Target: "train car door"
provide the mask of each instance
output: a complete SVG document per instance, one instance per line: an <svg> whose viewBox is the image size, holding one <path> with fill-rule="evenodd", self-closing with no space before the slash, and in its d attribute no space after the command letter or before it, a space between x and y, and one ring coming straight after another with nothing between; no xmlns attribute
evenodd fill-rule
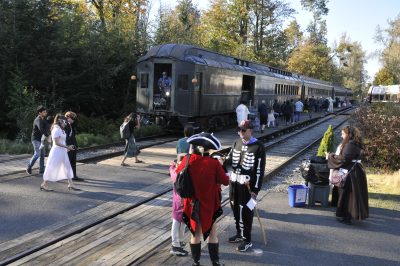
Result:
<svg viewBox="0 0 400 266"><path fill-rule="evenodd" d="M241 97L241 101L244 101L247 106L250 106L254 104L254 100L255 80L255 76L243 75L242 86Z"/></svg>
<svg viewBox="0 0 400 266"><path fill-rule="evenodd" d="M202 98L202 94L203 78L203 73L201 72L196 72L195 76L196 82L194 85L194 92L193 99L195 100L194 107L195 111L194 115L197 116L201 114L201 107L202 101L201 103ZM197 98L197 102L196 100Z"/></svg>
<svg viewBox="0 0 400 266"><path fill-rule="evenodd" d="M304 83L301 87L301 93L300 97L303 102L304 102L304 101L306 97L306 89Z"/></svg>
<svg viewBox="0 0 400 266"><path fill-rule="evenodd" d="M172 72L172 64L164 63L155 63L154 66L153 99L153 110L170 110L171 106L171 98L173 86L172 79L173 81Z"/></svg>

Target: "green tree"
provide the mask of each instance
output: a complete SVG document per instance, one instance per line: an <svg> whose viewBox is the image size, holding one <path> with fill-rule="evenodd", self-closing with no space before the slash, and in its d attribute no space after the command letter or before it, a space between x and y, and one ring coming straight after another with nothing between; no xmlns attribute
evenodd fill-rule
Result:
<svg viewBox="0 0 400 266"><path fill-rule="evenodd" d="M288 69L295 72L308 76L328 81L332 81L332 75L334 67L331 59L329 47L323 44L315 45L312 43L305 42L296 49L292 53L288 61Z"/></svg>
<svg viewBox="0 0 400 266"><path fill-rule="evenodd" d="M12 73L12 79L10 80L10 84L11 88L9 96L6 103L10 108L10 112L7 114L10 119L15 120L15 124L17 132L17 139L23 141L30 139L30 135L32 128L32 123L35 115L35 111L38 105L35 99L38 93L38 92L28 89L27 82L21 74L22 73Z"/></svg>
<svg viewBox="0 0 400 266"><path fill-rule="evenodd" d="M317 156L325 157L325 152L333 152L334 136L332 125L329 125L328 128L324 134L324 136L321 141L320 146L319 145Z"/></svg>
<svg viewBox="0 0 400 266"><path fill-rule="evenodd" d="M240 36L240 18L236 18L238 11L231 7L231 3L227 0L212 0L210 8L204 12L201 18L201 23L199 36L201 45L203 47L222 53L249 59L254 58L253 50L243 42Z"/></svg>
<svg viewBox="0 0 400 266"><path fill-rule="evenodd" d="M284 20L293 14L294 10L285 2L278 0L272 0L268 1L262 0L213 0L209 9L205 11L201 19L201 45L212 50L246 59L274 65L284 65L287 57L287 45L284 33L282 29Z"/></svg>
<svg viewBox="0 0 400 266"><path fill-rule="evenodd" d="M398 83L398 80L397 80L395 75L388 70L387 68L383 67L376 73L374 78L373 85L393 85Z"/></svg>
<svg viewBox="0 0 400 266"><path fill-rule="evenodd" d="M344 34L343 34L336 50L337 54L339 58L339 66L340 74L343 78L343 85L353 90L356 96L366 95L365 87L366 89L365 83L367 78L367 74L365 69L366 59L365 51L363 51L361 44L358 42L353 42Z"/></svg>
<svg viewBox="0 0 400 266"><path fill-rule="evenodd" d="M298 47L300 46L303 40L303 33L300 26L296 20L294 20L290 22L290 23L284 31L285 36L287 41L287 45L288 55Z"/></svg>
<svg viewBox="0 0 400 266"><path fill-rule="evenodd" d="M192 0L180 0L174 10L172 10L165 8L160 5L158 23L154 39L156 44L171 43L193 44L196 45L200 44L199 37L200 16L200 12L197 7L193 4Z"/></svg>
<svg viewBox="0 0 400 266"><path fill-rule="evenodd" d="M36 102L55 110L71 109L81 114L96 116L119 117L123 112L132 111L134 107L135 92L129 78L134 70L137 58L146 51L151 40L148 35L148 1L142 0L92 1L58 0L50 1L21 0L17 1L0 1L0 71L0 132L9 132L10 125L16 124L15 116L6 114L15 112L13 105L5 104L10 101L15 80L13 73L17 73L24 81L26 93Z"/></svg>
<svg viewBox="0 0 400 266"><path fill-rule="evenodd" d="M311 21L307 28L309 35L308 41L316 45L322 44L326 44L327 40L326 36L327 34L327 30L326 21L322 17L327 15L329 11L327 7L328 0L301 0L301 3L304 9L305 9L313 14L313 21Z"/></svg>
<svg viewBox="0 0 400 266"><path fill-rule="evenodd" d="M249 22L249 32L252 34L248 44L252 44L254 53L257 61L277 66L284 66L287 59L287 46L288 46L285 33L282 29L284 20L292 15L295 11L288 4L282 1L278 0L264 1L266 0L256 0L250 2L249 7L250 11Z"/></svg>
<svg viewBox="0 0 400 266"><path fill-rule="evenodd" d="M383 66L389 70L395 77L398 82L400 79L400 14L393 20L388 20L389 27L385 29L378 27L377 34L376 38L378 42L380 42L384 48L381 55L381 59Z"/></svg>

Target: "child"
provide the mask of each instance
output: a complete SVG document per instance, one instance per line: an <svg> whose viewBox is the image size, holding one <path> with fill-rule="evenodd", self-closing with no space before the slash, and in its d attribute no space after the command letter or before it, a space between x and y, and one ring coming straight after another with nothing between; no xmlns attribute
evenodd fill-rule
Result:
<svg viewBox="0 0 400 266"><path fill-rule="evenodd" d="M271 110L268 114L268 120L267 125L269 129L270 125L271 124L274 128L275 126L275 114L273 109L271 109Z"/></svg>
<svg viewBox="0 0 400 266"><path fill-rule="evenodd" d="M181 198L176 192L173 187L172 220L172 230L171 228L172 247L170 253L179 256L187 256L188 252L183 249L184 244L183 239L184 235L185 225L182 221L183 213L183 203ZM172 182L174 184L177 176L176 169L176 162L174 161L171 165L169 169Z"/></svg>

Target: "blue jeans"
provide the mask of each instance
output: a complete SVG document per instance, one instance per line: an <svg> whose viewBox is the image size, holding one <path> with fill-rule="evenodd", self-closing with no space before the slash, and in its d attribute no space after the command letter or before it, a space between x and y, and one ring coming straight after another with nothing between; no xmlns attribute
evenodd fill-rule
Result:
<svg viewBox="0 0 400 266"><path fill-rule="evenodd" d="M41 144L41 141L32 140L32 144L34 148L34 153L32 157L29 162L28 167L29 168L31 169L35 163L38 158L40 157L40 162L39 171L40 173L44 172L45 167L44 164L45 150L44 148L40 150L39 148Z"/></svg>
<svg viewBox="0 0 400 266"><path fill-rule="evenodd" d="M296 111L294 117L295 115L295 122L299 122L300 120L300 118L301 112Z"/></svg>

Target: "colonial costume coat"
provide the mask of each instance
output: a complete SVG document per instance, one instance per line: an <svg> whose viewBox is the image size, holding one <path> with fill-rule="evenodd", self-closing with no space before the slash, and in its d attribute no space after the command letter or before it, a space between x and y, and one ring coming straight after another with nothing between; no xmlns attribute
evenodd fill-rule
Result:
<svg viewBox="0 0 400 266"><path fill-rule="evenodd" d="M212 226L218 217L222 215L222 211L219 193L221 184L228 185L229 179L218 160L212 158L206 155L192 154L189 161L189 173L191 177L195 193L194 197L184 199L184 207L183 220L194 236L197 226L201 226L201 230L205 241L209 235L212 227ZM177 167L176 172L180 172L185 167L187 155L182 159L182 163Z"/></svg>

